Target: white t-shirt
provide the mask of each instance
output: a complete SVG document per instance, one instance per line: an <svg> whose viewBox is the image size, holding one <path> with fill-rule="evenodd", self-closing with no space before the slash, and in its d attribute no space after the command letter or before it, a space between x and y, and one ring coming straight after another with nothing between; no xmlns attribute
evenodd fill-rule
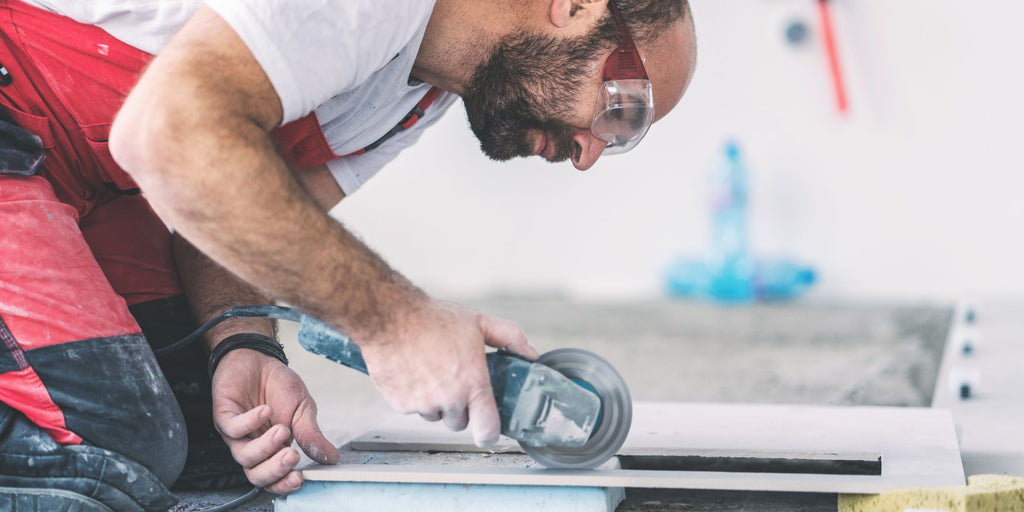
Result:
<svg viewBox="0 0 1024 512"><path fill-rule="evenodd" d="M434 0L205 0L26 0L27 2L85 23L99 26L123 42L155 55L203 3L218 13L244 41L270 79L282 103L285 123L302 117L315 110L324 133L335 155L347 155L376 141L406 116L430 88L427 84L408 84L409 75L433 7ZM351 194L403 149L417 140L427 126L434 124L457 97L444 91L414 126L396 135L380 146L359 156L340 158L327 165L346 194Z"/></svg>

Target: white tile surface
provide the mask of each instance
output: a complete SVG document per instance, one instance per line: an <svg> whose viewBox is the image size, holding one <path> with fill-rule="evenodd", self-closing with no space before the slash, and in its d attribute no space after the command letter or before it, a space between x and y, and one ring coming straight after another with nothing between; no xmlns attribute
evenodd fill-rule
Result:
<svg viewBox="0 0 1024 512"><path fill-rule="evenodd" d="M964 477L952 419L947 411L922 408L846 407L664 403L636 403L632 430L620 455L696 455L726 457L799 458L858 457L880 453L882 460L882 475L843 475L601 469L593 470L552 470L533 467L481 467L477 465L417 463L396 465L373 463L372 456L364 463L312 467L303 472L307 480L619 487L861 493L876 493L904 487L964 485ZM376 449L408 450L407 439L417 449L429 448L438 451L467 451L466 434L453 434L412 421L372 430ZM498 448L508 450L509 443Z"/></svg>

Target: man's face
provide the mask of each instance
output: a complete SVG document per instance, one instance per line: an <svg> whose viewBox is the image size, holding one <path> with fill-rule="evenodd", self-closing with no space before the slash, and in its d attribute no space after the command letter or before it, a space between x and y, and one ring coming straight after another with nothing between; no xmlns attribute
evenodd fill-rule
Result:
<svg viewBox="0 0 1024 512"><path fill-rule="evenodd" d="M539 152L549 161L579 160L582 148L572 137L581 129L588 130L597 96L585 93L596 88L600 58L615 46L615 42L602 40L594 34L570 39L560 39L533 33L522 32L505 36L488 59L477 68L463 96L471 128L481 143L481 149L490 158L501 161L521 156L531 156Z"/></svg>

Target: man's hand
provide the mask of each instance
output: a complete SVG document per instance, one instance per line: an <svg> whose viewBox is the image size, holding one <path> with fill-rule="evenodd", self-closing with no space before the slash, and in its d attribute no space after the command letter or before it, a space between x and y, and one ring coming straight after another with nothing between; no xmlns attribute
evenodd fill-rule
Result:
<svg viewBox="0 0 1024 512"><path fill-rule="evenodd" d="M430 300L403 316L402 327L391 334L393 338L362 343L361 349L371 377L388 404L399 412L416 413L431 421L443 420L448 429L459 431L471 425L475 444L482 447L496 443L500 432L500 424L485 359L486 346L509 350L532 360L540 355L528 342L521 328L514 322L484 315L474 310L454 304Z"/></svg>
<svg viewBox="0 0 1024 512"><path fill-rule="evenodd" d="M278 360L252 350L239 349L227 353L218 366L213 378L213 398L214 422L230 449L235 460L241 464L248 479L255 485L277 494L287 494L298 490L302 484L301 474L294 470L300 459L296 450L290 447L293 437L304 452L312 459L325 464L335 464L340 456L335 448L323 435L316 422L316 405L299 376Z"/></svg>

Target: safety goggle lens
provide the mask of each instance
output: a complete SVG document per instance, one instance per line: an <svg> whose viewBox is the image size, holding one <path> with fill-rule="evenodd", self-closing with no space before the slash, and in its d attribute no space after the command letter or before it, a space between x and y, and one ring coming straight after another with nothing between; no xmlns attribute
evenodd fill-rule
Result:
<svg viewBox="0 0 1024 512"><path fill-rule="evenodd" d="M591 129L595 136L608 143L603 152L604 155L624 153L638 144L646 134L652 124L654 111L652 89L649 79L626 79L624 80L610 80L605 82L598 100L597 113L592 123Z"/></svg>

